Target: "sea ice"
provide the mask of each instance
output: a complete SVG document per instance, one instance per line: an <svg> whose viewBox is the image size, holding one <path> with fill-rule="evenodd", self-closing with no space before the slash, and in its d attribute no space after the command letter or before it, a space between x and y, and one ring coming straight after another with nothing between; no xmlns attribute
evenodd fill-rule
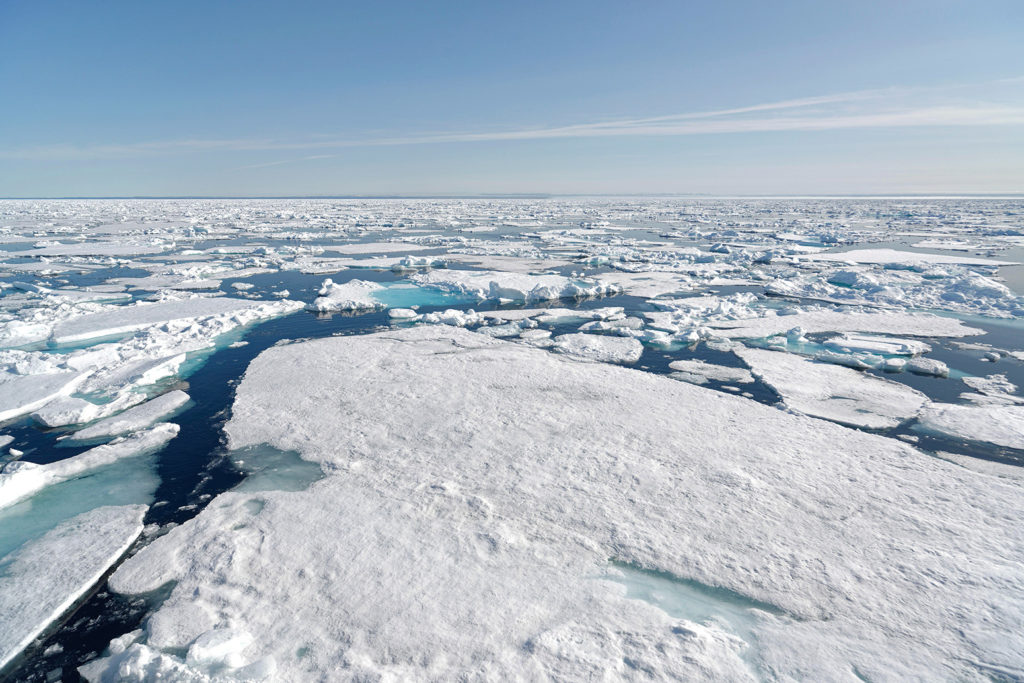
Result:
<svg viewBox="0 0 1024 683"><path fill-rule="evenodd" d="M847 334L841 336L828 339L823 342L824 346L843 353L864 352L876 354L917 356L931 351L931 346L922 341L865 335Z"/></svg>
<svg viewBox="0 0 1024 683"><path fill-rule="evenodd" d="M751 367L752 371L781 395L786 406L796 411L848 425L876 429L892 428L915 416L929 400L924 394L908 386L845 367L813 361L791 353L751 348L737 348L734 352Z"/></svg>
<svg viewBox="0 0 1024 683"><path fill-rule="evenodd" d="M119 414L102 420L72 434L68 438L74 441L86 441L111 437L141 430L172 414L190 400L188 394L179 390L174 390L129 409Z"/></svg>
<svg viewBox="0 0 1024 683"><path fill-rule="evenodd" d="M228 314L242 315L255 314L259 317L267 317L267 312L258 310L279 307L283 313L289 307L292 311L296 306L285 307L281 306L292 302L271 303L221 297L197 297L153 303L142 303L126 306L120 306L107 311L72 318L56 325L50 337L55 344L71 344L93 339L121 335L172 321Z"/></svg>
<svg viewBox="0 0 1024 683"><path fill-rule="evenodd" d="M637 339L578 333L558 336L554 338L554 349L562 353L599 362L628 364L637 362L643 354L643 346Z"/></svg>
<svg viewBox="0 0 1024 683"><path fill-rule="evenodd" d="M375 282L354 279L344 283L335 283L329 278L325 279L316 299L307 307L311 310L321 312L359 310L366 310L384 308L384 304L378 299L374 295L384 289L383 285Z"/></svg>
<svg viewBox="0 0 1024 683"><path fill-rule="evenodd" d="M560 275L534 275L494 271L468 271L444 270L413 275L412 281L423 287L436 289L453 294L473 296L480 300L503 300L529 303L567 298L585 298L613 294L620 290L616 285L597 281L574 280Z"/></svg>
<svg viewBox="0 0 1024 683"><path fill-rule="evenodd" d="M84 671L91 680L143 680L147 662L178 677L210 675L181 654L214 638L210 630L232 628L253 638L226 666L253 666L278 680L331 677L440 678L466 677L591 678L649 676L654 678L839 680L855 676L885 682L921 678L982 679L992 671L1019 672L1024 666L1024 577L1016 569L1024 559L1023 503L1018 483L981 475L917 451L906 444L647 373L600 363L578 363L556 354L450 327L425 326L272 347L254 361L240 384L227 431L231 449L268 444L322 464L326 476L300 492L223 493L193 519L171 530L124 563L109 580L114 591L138 595L172 583L174 588L144 628ZM629 599L607 559L736 593L748 601L757 657L721 624L678 619L644 601Z"/></svg>
<svg viewBox="0 0 1024 683"><path fill-rule="evenodd" d="M945 264L974 265L996 267L1000 266L1015 265L1014 262L975 258L961 255L950 255L912 252L889 249L857 249L844 252L825 252L810 254L802 258L818 261L833 261L872 264L910 266L918 266L928 264Z"/></svg>
<svg viewBox="0 0 1024 683"><path fill-rule="evenodd" d="M750 383L755 381L750 371L745 368L723 366L705 362L701 360L679 360L670 362L669 367L674 371L670 376L677 379L697 384L703 384L710 380L719 382Z"/></svg>
<svg viewBox="0 0 1024 683"><path fill-rule="evenodd" d="M153 452L161 448L178 434L179 428L176 424L164 423L120 440L99 446L74 456L48 464L38 464L19 461L8 463L0 473L0 509L9 506L45 488L124 458Z"/></svg>
<svg viewBox="0 0 1024 683"><path fill-rule="evenodd" d="M830 310L809 310L790 315L772 315L773 310L763 317L708 323L720 335L731 338L761 338L785 333L798 325L805 333L838 332L858 332L929 337L959 337L983 334L983 330L969 327L957 319L923 313L909 313L893 311L879 312L849 312Z"/></svg>
<svg viewBox="0 0 1024 683"><path fill-rule="evenodd" d="M0 560L0 624L0 668L4 667L91 588L128 549L143 530L142 519L147 509L145 505L101 507L70 519L45 535Z"/></svg>
<svg viewBox="0 0 1024 683"><path fill-rule="evenodd" d="M925 431L935 432L956 438L995 444L1001 446L1024 450L1024 405L967 405L934 403L923 410L918 419L918 427Z"/></svg>
<svg viewBox="0 0 1024 683"><path fill-rule="evenodd" d="M8 372L0 372L0 422L8 420L29 413L43 406L51 400L68 395L76 389L86 377L86 373L70 371L40 374L18 375Z"/></svg>

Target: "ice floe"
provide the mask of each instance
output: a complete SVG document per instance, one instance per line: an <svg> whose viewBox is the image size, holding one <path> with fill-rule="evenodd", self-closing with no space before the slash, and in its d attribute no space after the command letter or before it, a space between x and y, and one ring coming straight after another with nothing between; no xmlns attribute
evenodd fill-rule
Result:
<svg viewBox="0 0 1024 683"><path fill-rule="evenodd" d="M40 464L18 461L8 463L0 473L0 508L7 507L45 488L124 458L138 456L158 450L177 435L179 428L176 424L164 423L108 444L101 445L74 456L48 464Z"/></svg>
<svg viewBox="0 0 1024 683"><path fill-rule="evenodd" d="M618 286L600 281L575 280L559 275L535 275L494 271L466 271L444 270L415 275L411 278L413 282L423 287L436 289L450 293L473 296L480 300L515 301L528 303L561 299L585 298L613 294L619 291Z"/></svg>
<svg viewBox="0 0 1024 683"><path fill-rule="evenodd" d="M752 348L738 348L733 351L749 366L755 374L780 394L787 407L811 416L820 417L848 425L876 429L892 428L916 416L928 401L927 396L909 386L837 365L817 362L790 353Z"/></svg>
<svg viewBox="0 0 1024 683"><path fill-rule="evenodd" d="M595 361L627 364L634 363L639 360L643 352L643 345L634 338L623 338L600 335L578 333L563 335L554 338L554 349L559 352L586 359Z"/></svg>
<svg viewBox="0 0 1024 683"><path fill-rule="evenodd" d="M194 519L170 531L121 565L109 583L117 591L137 595L171 583L175 587L142 628L83 671L92 680L143 680L150 670L183 679L248 671L281 680L312 677L620 677L640 669L655 678L836 680L855 675L872 680L983 678L988 672L1021 670L1022 561L1021 498L1017 483L986 477L916 451L905 444L639 371L578 361L450 327L424 327L273 347L252 363L240 387L227 430L231 448L271 444L323 465L326 476L302 492L223 493ZM608 558L747 599L756 650L721 622L686 620L626 594ZM211 663L186 653L224 642Z"/></svg>
<svg viewBox="0 0 1024 683"><path fill-rule="evenodd" d="M926 407L919 416L918 427L925 431L934 432L958 438L1024 450L1024 405L968 405L935 403Z"/></svg>
<svg viewBox="0 0 1024 683"><path fill-rule="evenodd" d="M43 536L0 560L0 635L0 668L5 666L88 591L127 550L143 530L142 519L148 507L143 505L101 507L74 517Z"/></svg>
<svg viewBox="0 0 1024 683"><path fill-rule="evenodd" d="M355 279L342 283L336 283L331 279L326 279L318 292L318 296L309 306L310 310L321 312L358 310L370 310L386 306L374 295L385 288L379 283Z"/></svg>
<svg viewBox="0 0 1024 683"><path fill-rule="evenodd" d="M188 394L179 390L174 390L129 409L115 416L109 417L88 426L72 434L68 438L75 441L85 441L117 436L145 428L173 414L190 400Z"/></svg>

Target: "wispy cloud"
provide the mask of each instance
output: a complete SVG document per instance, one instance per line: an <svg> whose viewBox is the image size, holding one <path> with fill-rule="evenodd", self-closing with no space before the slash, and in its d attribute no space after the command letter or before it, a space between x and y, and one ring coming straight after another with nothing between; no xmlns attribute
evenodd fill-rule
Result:
<svg viewBox="0 0 1024 683"><path fill-rule="evenodd" d="M256 169L333 157L329 150L358 147L638 136L680 136L739 133L937 126L989 126L1024 125L1024 77L973 85L920 88L893 88L868 90L770 102L741 107L649 117L508 130L439 132L387 137L347 138L304 140L246 139L193 139L98 145L56 145L0 150L0 158L46 160L114 158L197 152L278 152L318 150L324 153L248 165L239 168ZM977 97L977 89L983 89L986 98Z"/></svg>

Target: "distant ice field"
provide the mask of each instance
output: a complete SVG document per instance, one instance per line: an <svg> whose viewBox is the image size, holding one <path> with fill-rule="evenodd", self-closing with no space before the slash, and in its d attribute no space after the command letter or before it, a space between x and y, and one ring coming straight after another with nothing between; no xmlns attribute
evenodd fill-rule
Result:
<svg viewBox="0 0 1024 683"><path fill-rule="evenodd" d="M1023 540L1012 521L1024 472L1024 202L1010 199L553 199L0 201L0 610L17 628L0 641L1 680L290 680L384 677L418 680L512 674L559 678L652 676L699 680L1014 680L1024 677L1024 611ZM52 558L53 580L44 585L34 577L41 557ZM336 616L325 621L316 608L326 595ZM324 538L306 535L324 526L343 530Z"/></svg>

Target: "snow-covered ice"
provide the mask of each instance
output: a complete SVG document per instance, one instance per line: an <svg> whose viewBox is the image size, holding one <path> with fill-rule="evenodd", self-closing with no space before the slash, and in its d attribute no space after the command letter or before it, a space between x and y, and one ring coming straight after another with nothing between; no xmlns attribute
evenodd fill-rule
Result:
<svg viewBox="0 0 1024 683"><path fill-rule="evenodd" d="M129 409L117 415L103 419L70 435L70 440L83 441L112 437L141 430L171 415L189 401L189 395L180 390L174 390Z"/></svg>
<svg viewBox="0 0 1024 683"><path fill-rule="evenodd" d="M639 360L643 352L643 345L634 338L624 338L590 334L577 333L558 336L554 338L554 349L562 353L594 361L626 364L633 363Z"/></svg>
<svg viewBox="0 0 1024 683"><path fill-rule="evenodd" d="M786 406L802 413L835 421L843 424L877 429L892 428L916 416L928 400L927 396L909 386L837 365L817 362L787 352L750 348L738 348L733 351L751 368L753 372L781 395Z"/></svg>
<svg viewBox="0 0 1024 683"><path fill-rule="evenodd" d="M0 201L0 419L11 440L0 438L0 556L20 552L76 516L102 505L152 504L147 547L114 576L113 586L128 593L172 591L82 671L91 680L307 680L311 678L677 678L703 680L886 680L1022 678L1020 483L1024 307L1024 212L1015 198L549 198ZM111 638L125 615L70 620L16 676L43 678L96 656L82 649L97 632ZM251 356L266 348L240 386L234 414L225 403ZM231 415L229 451L219 451L220 415Z"/></svg>
<svg viewBox="0 0 1024 683"><path fill-rule="evenodd" d="M180 654L211 641L239 644L217 663L221 671L251 666L275 680L317 677L622 677L641 669L654 678L838 680L856 675L872 680L983 678L990 671L1021 671L1024 577L1014 569L1024 560L1020 486L922 454L905 444L632 369L589 363L454 328L425 326L281 346L265 351L246 371L227 429L231 448L270 444L322 464L326 476L302 492L223 493L194 519L170 531L124 563L110 579L113 590L136 595L173 582L174 588L129 645L85 670L92 681L109 674L142 681L148 669L181 678L209 676L208 664ZM607 559L732 592L748 599L757 652L721 623L679 619L644 601L628 597Z"/></svg>
<svg viewBox="0 0 1024 683"><path fill-rule="evenodd" d="M48 626L85 594L128 549L143 530L142 520L147 508L143 505L101 507L68 520L41 538L0 559L0 642L0 667L5 666L34 640Z"/></svg>
<svg viewBox="0 0 1024 683"><path fill-rule="evenodd" d="M745 368L722 366L698 360L678 360L670 363L669 367L674 371L671 377L697 384L704 384L710 380L743 384L753 382L754 378L750 371Z"/></svg>
<svg viewBox="0 0 1024 683"><path fill-rule="evenodd" d="M68 395L78 387L85 378L85 373L71 371L24 375L18 375L8 372L0 373L0 422L8 420L29 413L54 399Z"/></svg>
<svg viewBox="0 0 1024 683"><path fill-rule="evenodd" d="M374 295L385 288L376 282L365 281L356 279L343 283L336 283L329 278L324 281L318 293L318 297L309 305L310 310L321 312L359 310L383 308L384 304L378 299Z"/></svg>
<svg viewBox="0 0 1024 683"><path fill-rule="evenodd" d="M480 300L503 300L524 302L528 303L561 299L585 298L613 294L619 291L618 286L600 281L578 281L559 275L538 275L492 271L469 271L439 270L412 276L413 282L423 287L437 289L449 293L473 296Z"/></svg>
<svg viewBox="0 0 1024 683"><path fill-rule="evenodd" d="M976 405L942 404L937 403L928 406L920 415L918 425L922 430L944 434L949 436L1024 450L1024 405Z"/></svg>
<svg viewBox="0 0 1024 683"><path fill-rule="evenodd" d="M228 314L242 315L274 304L222 297L199 297L155 303L142 303L134 305L117 307L108 311L72 318L55 326L50 337L55 344L70 344L92 339L122 335L151 326L178 320Z"/></svg>

